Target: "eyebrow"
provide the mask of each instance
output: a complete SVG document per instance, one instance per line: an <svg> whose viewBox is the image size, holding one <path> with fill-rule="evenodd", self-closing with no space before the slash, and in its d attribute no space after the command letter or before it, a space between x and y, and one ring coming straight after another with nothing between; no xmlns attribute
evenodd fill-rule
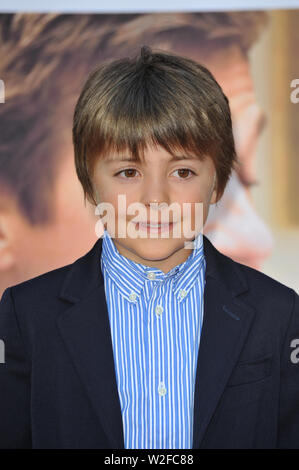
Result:
<svg viewBox="0 0 299 470"><path fill-rule="evenodd" d="M117 158L110 159L106 159L106 161L108 164L120 162L138 162L138 159L135 157L122 156L118 156ZM185 160L199 160L196 156L188 155L174 155L169 161L169 162Z"/></svg>

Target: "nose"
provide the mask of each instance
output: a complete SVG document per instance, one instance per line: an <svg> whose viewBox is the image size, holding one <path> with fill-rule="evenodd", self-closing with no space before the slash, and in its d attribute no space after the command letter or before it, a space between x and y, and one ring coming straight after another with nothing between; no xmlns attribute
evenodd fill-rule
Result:
<svg viewBox="0 0 299 470"><path fill-rule="evenodd" d="M159 205L170 204L170 195L169 195L167 183L164 176L156 177L153 175L145 180L141 191L140 202L149 207L151 203L154 209L158 209Z"/></svg>
<svg viewBox="0 0 299 470"><path fill-rule="evenodd" d="M157 176L152 174L152 175L147 176L144 180L140 195L139 196L139 201L146 207L147 217L148 222L151 218L151 217L157 218L157 222L168 221L172 221L176 219L176 217L172 217L169 213L168 209L171 204L171 197L168 186L167 182L163 174Z"/></svg>
<svg viewBox="0 0 299 470"><path fill-rule="evenodd" d="M265 126L267 122L267 119L265 111L258 105L257 104L256 117L255 125L256 127L256 134L258 135L261 133Z"/></svg>
<svg viewBox="0 0 299 470"><path fill-rule="evenodd" d="M241 166L238 170L239 177L244 186L248 187L258 182L256 173L255 162L255 154L259 136L265 126L267 119L264 111L257 103L253 103L245 109L240 115L236 116L234 123L234 135L237 153L241 162Z"/></svg>

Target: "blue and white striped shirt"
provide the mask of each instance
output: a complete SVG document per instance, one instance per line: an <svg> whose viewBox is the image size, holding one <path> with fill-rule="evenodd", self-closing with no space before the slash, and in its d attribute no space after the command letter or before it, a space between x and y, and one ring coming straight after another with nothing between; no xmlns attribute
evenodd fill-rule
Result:
<svg viewBox="0 0 299 470"><path fill-rule="evenodd" d="M101 267L104 279L105 292L110 324L116 377L123 421L124 446L128 449L163 449L192 448L193 432L194 393L198 350L203 319L203 299L206 263L203 250L203 238L201 232L194 240L194 248L186 261L176 266L167 273L157 268L151 267L135 262L120 254L108 232L105 229L102 244Z"/></svg>

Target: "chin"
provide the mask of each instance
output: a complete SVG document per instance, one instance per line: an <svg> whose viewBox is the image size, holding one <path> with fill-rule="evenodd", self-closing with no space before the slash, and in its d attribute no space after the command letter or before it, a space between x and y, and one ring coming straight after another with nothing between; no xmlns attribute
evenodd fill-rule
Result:
<svg viewBox="0 0 299 470"><path fill-rule="evenodd" d="M174 241L172 242L168 239L160 240L156 240L152 239L145 241L144 239L139 242L134 243L134 251L138 256L148 260L152 260L153 261L163 259L169 257L173 253L178 250L182 245ZM139 243L142 244L139 249Z"/></svg>

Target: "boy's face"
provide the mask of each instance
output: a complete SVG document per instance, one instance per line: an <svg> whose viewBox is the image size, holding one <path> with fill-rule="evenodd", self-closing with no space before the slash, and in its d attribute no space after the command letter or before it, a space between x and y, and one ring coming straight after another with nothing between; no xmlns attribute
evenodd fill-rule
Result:
<svg viewBox="0 0 299 470"><path fill-rule="evenodd" d="M193 249L185 248L184 242L192 240L202 229L208 215L209 205L217 202L216 195L216 183L214 186L215 169L212 159L208 157L203 161L189 155L187 156L191 158L172 161L172 156L162 146L155 148L147 147L143 162L121 161L119 155L110 155L103 159L99 159L95 165L92 180L97 198L97 203L109 203L113 206L115 213L109 217L108 213L102 213L105 220L104 226L112 236L119 253L136 262L161 269L165 273L188 258ZM174 203L181 209L175 212L169 211L169 221L177 222L179 229L179 236L174 234L174 226L169 226L169 231L162 236L161 232L149 232L146 228L142 230L141 226L136 225L136 231L143 235L136 238L130 237L130 231L126 230L126 237L118 237L119 222L123 221L124 227L135 227L131 219L147 222L162 222L167 208ZM133 203L139 203L143 208L143 212L135 212L128 216L127 207ZM123 195L125 203L125 212L120 213L118 209L118 195ZM188 236L182 227L188 220L191 231L196 234ZM109 229L112 216L115 229L114 236ZM195 210L200 214L200 226L196 223ZM183 203L188 203L189 217L187 212L183 213ZM156 214L157 219L150 218L150 214ZM122 154L122 158L126 155L130 159L129 154ZM149 203L158 203L155 207ZM196 207L194 203L202 203ZM182 155L180 151L175 155Z"/></svg>

